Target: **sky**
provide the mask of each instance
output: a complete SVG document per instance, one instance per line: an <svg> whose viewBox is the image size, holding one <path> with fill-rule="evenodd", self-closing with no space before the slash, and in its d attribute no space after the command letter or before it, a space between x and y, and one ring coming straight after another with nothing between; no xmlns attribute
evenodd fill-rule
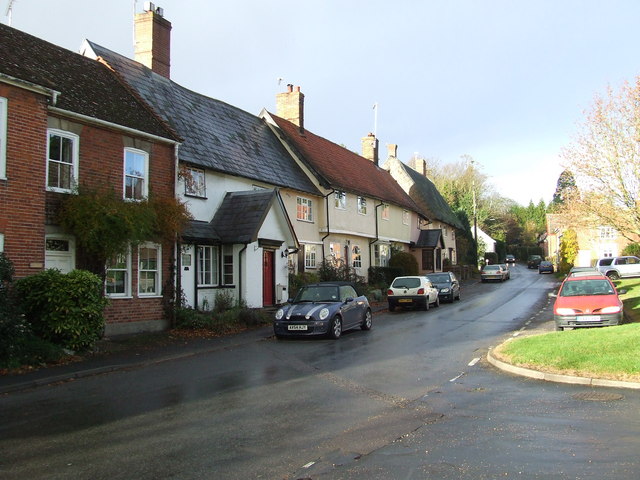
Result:
<svg viewBox="0 0 640 480"><path fill-rule="evenodd" d="M264 108L275 113L275 96L293 83L305 94L305 128L360 154L362 137L373 131L381 143L381 162L387 157L385 144L398 144L398 158L406 162L416 155L444 164L462 161L462 156L470 156L498 194L523 204L551 201L562 167L561 152L572 140L596 96L635 78L640 72L640 28L640 1L634 0L213 0L157 0L154 5L164 8L164 17L172 23L171 77L180 85L257 115ZM12 0L11 26L76 52L85 38L126 56L133 57L133 11L142 11L144 1L122 0ZM0 21L7 24L9 0L0 0Z"/></svg>

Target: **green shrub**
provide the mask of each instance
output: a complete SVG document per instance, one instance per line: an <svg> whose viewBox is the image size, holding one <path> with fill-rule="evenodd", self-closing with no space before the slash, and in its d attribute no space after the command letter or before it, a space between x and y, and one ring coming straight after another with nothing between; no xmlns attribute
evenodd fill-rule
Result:
<svg viewBox="0 0 640 480"><path fill-rule="evenodd" d="M90 348L103 334L105 323L103 312L107 302L102 293L102 282L98 276L87 271L77 270L64 274L56 270L51 269L14 282L21 310L37 336L70 349L79 350Z"/></svg>
<svg viewBox="0 0 640 480"><path fill-rule="evenodd" d="M626 256L639 256L640 258L640 243L632 243L628 245L622 250L622 251L621 255Z"/></svg>
<svg viewBox="0 0 640 480"><path fill-rule="evenodd" d="M389 267L394 267L400 269L402 276L410 276L419 274L419 266L417 261L415 257L411 254L407 252L397 252L390 258L389 263Z"/></svg>
<svg viewBox="0 0 640 480"><path fill-rule="evenodd" d="M380 287L386 290L387 288L393 281L397 276L402 276L402 270L397 267L369 267L368 272L369 286L373 287L375 286Z"/></svg>
<svg viewBox="0 0 640 480"><path fill-rule="evenodd" d="M219 313L224 312L233 308L235 304L235 298L231 292L227 290L220 290L216 292L215 299L214 312Z"/></svg>

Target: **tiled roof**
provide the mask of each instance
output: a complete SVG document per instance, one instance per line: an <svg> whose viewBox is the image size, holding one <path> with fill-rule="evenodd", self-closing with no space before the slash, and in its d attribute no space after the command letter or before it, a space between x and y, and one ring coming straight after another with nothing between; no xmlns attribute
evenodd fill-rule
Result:
<svg viewBox="0 0 640 480"><path fill-rule="evenodd" d="M198 221L191 221L183 233L182 238L184 242L202 244L211 244L250 243L256 241L258 233L272 205L278 194L275 190L252 190L248 191L227 192L221 205L217 210L214 217L210 222Z"/></svg>
<svg viewBox="0 0 640 480"><path fill-rule="evenodd" d="M402 167L413 181L413 185L408 192L410 196L423 210L427 212L427 217L431 219L435 219L459 229L463 230L464 228L458 217L454 214L449 205L439 192L434 184L426 177L398 160Z"/></svg>
<svg viewBox="0 0 640 480"><path fill-rule="evenodd" d="M442 229L429 229L427 230L421 230L418 240L416 243L416 247L425 248L431 248L444 247L444 244L442 240Z"/></svg>
<svg viewBox="0 0 640 480"><path fill-rule="evenodd" d="M229 104L191 91L156 73L139 63L91 42L87 43L95 55L100 57L119 73L122 77L184 140L179 152L180 160L201 167L278 186L318 195L318 190L292 158L262 119Z"/></svg>
<svg viewBox="0 0 640 480"><path fill-rule="evenodd" d="M283 133L287 142L300 154L301 160L308 164L316 173L327 187L369 197L414 211L421 212L416 205L391 176L388 172L377 166L371 161L305 129L302 134L298 126L275 115L269 114Z"/></svg>
<svg viewBox="0 0 640 480"><path fill-rule="evenodd" d="M19 80L60 92L55 106L58 108L166 138L177 139L166 126L147 110L141 104L106 66L83 56L0 23L0 73Z"/></svg>
<svg viewBox="0 0 640 480"><path fill-rule="evenodd" d="M252 190L248 191L227 192L211 223L218 234L223 243L250 243L258 240L258 233L277 195L276 190Z"/></svg>

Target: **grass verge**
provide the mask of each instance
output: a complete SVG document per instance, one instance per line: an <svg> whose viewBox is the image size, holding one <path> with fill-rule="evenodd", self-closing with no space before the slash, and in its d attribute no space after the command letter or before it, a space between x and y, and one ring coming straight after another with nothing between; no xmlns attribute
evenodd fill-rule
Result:
<svg viewBox="0 0 640 480"><path fill-rule="evenodd" d="M618 289L626 289L627 293L620 296L624 303L627 324L613 327L587 328L563 332L557 332L518 338L504 343L493 351L493 355L500 360L518 366L553 373L608 379L640 382L640 279L634 278L616 282Z"/></svg>

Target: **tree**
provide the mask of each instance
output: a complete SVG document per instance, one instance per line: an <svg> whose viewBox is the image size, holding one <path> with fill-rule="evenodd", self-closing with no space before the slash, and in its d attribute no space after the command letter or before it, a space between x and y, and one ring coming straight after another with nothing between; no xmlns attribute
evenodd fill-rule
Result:
<svg viewBox="0 0 640 480"><path fill-rule="evenodd" d="M562 237L560 245L560 255L559 272L566 273L573 267L578 254L579 248L576 231L570 229L565 231Z"/></svg>
<svg viewBox="0 0 640 480"><path fill-rule="evenodd" d="M558 179L557 184L550 207L549 208L551 212L555 212L565 204L565 201L567 201L577 193L577 186L573 174L568 170L564 170L560 175Z"/></svg>
<svg viewBox="0 0 640 480"><path fill-rule="evenodd" d="M563 150L563 156L567 169L573 173L580 192L576 192L568 199L565 211L572 218L589 218L602 225L615 227L620 234L633 242L640 233L640 76L632 83L625 82L618 92L609 87L604 96L597 96L592 109L588 112L573 143Z"/></svg>

